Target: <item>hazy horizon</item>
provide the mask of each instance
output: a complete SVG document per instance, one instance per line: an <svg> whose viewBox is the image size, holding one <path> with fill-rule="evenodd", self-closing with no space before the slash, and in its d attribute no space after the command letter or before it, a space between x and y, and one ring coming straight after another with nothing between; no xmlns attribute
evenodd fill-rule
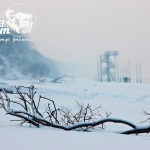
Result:
<svg viewBox="0 0 150 150"><path fill-rule="evenodd" d="M32 40L36 46L39 51L47 57L64 62L85 66L86 70L89 70L89 74L93 73L93 80L96 76L97 70L96 66L98 57L103 51L108 50L118 50L120 55L119 56L119 61L122 67L129 62L131 63L131 68L132 76L135 76L135 63L142 63L142 75L144 80L150 79L150 71L147 66L150 65L149 55L150 47L149 41L150 37L150 15L150 1L146 0L106 0L108 1L96 0L91 1L89 0L50 0L52 1L45 0L41 1L25 0L7 0L3 3L3 7L0 12L2 16L7 7L15 3L25 3L31 6L35 12L37 17L37 22L36 27L31 34Z"/></svg>

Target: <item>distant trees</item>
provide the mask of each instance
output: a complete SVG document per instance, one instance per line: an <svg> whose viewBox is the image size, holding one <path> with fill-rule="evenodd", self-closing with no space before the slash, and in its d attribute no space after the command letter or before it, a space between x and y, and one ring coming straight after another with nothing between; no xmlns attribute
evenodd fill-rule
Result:
<svg viewBox="0 0 150 150"><path fill-rule="evenodd" d="M59 75L59 72L55 64L52 60L45 57L41 54L37 50L33 43L32 43L29 41L19 41L13 42L13 39L18 37L16 37L11 34L7 35L8 34L3 35L0 35L0 38L7 39L11 39L7 42L4 41L0 43L0 72L4 72L2 73L4 74L0 73L0 77L4 78L8 77L15 78L15 79L21 77L19 76L23 76L25 78L29 78L50 77L54 77ZM26 37L21 37L24 38L28 38ZM11 77L10 75L11 73Z"/></svg>
<svg viewBox="0 0 150 150"><path fill-rule="evenodd" d="M60 108L57 107L54 101L48 98L41 96L42 95L38 96L36 94L36 90L34 86L27 87L22 86L16 87L16 93L14 93L5 89L0 89L0 104L2 108L7 112L5 113L19 118L19 120L13 120L16 121L20 121L20 125L22 125L26 123L37 127L46 126L61 129L68 131L73 130L87 131L92 130L99 128L103 129L105 128L105 124L110 122L113 123L123 124L130 127L132 129L120 132L122 134L132 134L149 133L150 131L150 125L148 126L138 126L131 122L121 119L116 118L112 118L110 117L111 113L106 113L106 115L102 116L100 112L101 107L92 108L89 104L85 105L77 102L77 111L71 111L70 109L62 107ZM41 101L46 101L47 107L43 112L41 105ZM10 94L15 94L16 97L17 95L17 99L13 98L11 98ZM150 116L150 114L146 112L143 112L147 115ZM150 119L149 117L146 121Z"/></svg>

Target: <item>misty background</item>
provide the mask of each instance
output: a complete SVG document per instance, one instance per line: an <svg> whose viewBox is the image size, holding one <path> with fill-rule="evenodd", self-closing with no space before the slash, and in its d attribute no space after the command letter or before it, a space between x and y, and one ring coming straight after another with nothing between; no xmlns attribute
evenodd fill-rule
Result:
<svg viewBox="0 0 150 150"><path fill-rule="evenodd" d="M3 15L3 14L9 6L15 3L25 3L31 6L35 12L37 17L37 22L36 26L34 30L31 34L31 41L35 44L36 48L40 53L49 58L58 62L63 65L67 64L67 69L75 75L95 79L97 76L97 60L100 54L106 50L115 50L119 51L119 59L120 67L123 68L129 61L131 64L131 72L132 78L135 78L135 67L136 63L142 63L142 72L143 80L150 80L150 72L149 67L150 63L149 56L150 46L149 42L150 38L150 0L106 0L108 1L100 0L54 0L45 0L41 1L27 0L6 0L1 2L4 5L1 5L0 14ZM60 69L62 67L59 65Z"/></svg>

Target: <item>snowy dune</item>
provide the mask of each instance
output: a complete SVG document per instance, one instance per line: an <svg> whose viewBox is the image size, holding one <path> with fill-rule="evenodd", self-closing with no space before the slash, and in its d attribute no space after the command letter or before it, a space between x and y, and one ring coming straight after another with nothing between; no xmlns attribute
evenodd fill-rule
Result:
<svg viewBox="0 0 150 150"><path fill-rule="evenodd" d="M73 110L76 106L76 101L80 102L89 103L93 106L97 106L102 105L101 111L104 115L106 111L112 113L111 117L126 119L126 120L131 121L137 124L142 125L140 122L147 118L142 114L142 109L149 111L150 105L150 84L137 84L133 83L129 84L119 83L100 83L92 81L84 80L73 78L66 78L60 83L51 83L49 79L47 82L41 82L37 80L33 81L9 81L1 80L0 83L1 87L6 87L13 90L14 85L21 85L28 86L34 84L37 89L38 93L50 98L54 100L58 106L65 106ZM96 150L103 149L107 150L111 149L116 150L116 149L127 150L138 150L142 149L144 150L148 150L150 146L150 134L135 135L122 135L118 134L119 131L123 131L129 128L123 125L113 124L106 124L106 129L102 131L92 132L85 132L69 131L69 132L51 128L43 127L39 129L38 128L25 126L21 127L17 125L18 124L10 121L13 117L6 115L4 111L0 108L0 131L1 135L0 142L1 147L0 149L5 150L35 150L47 150L51 149L60 150ZM148 125L145 122L143 125ZM44 108L44 102L43 105Z"/></svg>

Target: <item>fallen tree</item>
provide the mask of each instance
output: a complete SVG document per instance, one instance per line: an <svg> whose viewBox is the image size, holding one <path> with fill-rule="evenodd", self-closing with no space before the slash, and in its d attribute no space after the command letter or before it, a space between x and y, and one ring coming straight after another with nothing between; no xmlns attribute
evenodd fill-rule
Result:
<svg viewBox="0 0 150 150"><path fill-rule="evenodd" d="M5 110L7 114L20 118L20 120L13 120L16 121L20 121L20 125L27 123L34 126L38 127L45 126L61 129L68 131L73 130L78 130L87 131L91 129L99 128L104 129L105 127L105 123L114 123L123 124L130 127L131 128L130 130L119 132L122 134L132 134L149 133L150 131L150 125L148 126L138 126L135 124L131 122L121 119L116 118L112 118L110 117L111 113L107 113L107 111L105 116L102 116L100 112L101 106L93 109L89 104L86 105L78 103L77 104L78 107L77 112L72 112L72 111L68 109L63 107L61 108L57 108L55 102L52 100L48 98L44 97L40 95L37 100L36 94L36 90L34 86L27 87L21 86L17 87L16 88L16 92L14 93L9 91L5 89L0 89L0 96L1 104L0 102L1 107ZM47 100L47 108L42 112L40 105L43 100ZM17 100L13 100L7 95L12 94L14 94L18 96ZM143 112L147 115L150 115L146 112ZM18 108L17 110L13 108Z"/></svg>

